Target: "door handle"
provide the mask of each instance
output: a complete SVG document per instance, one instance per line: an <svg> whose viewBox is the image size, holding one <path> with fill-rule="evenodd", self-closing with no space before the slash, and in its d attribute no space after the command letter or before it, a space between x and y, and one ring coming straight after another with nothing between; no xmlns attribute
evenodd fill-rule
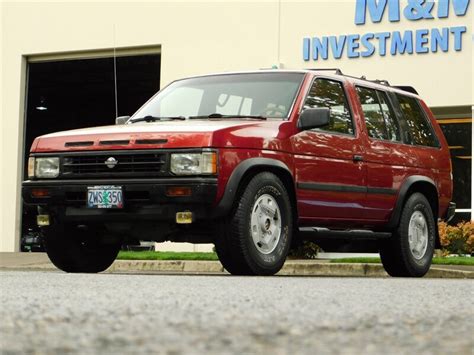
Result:
<svg viewBox="0 0 474 355"><path fill-rule="evenodd" d="M361 155L353 155L353 161L355 162L359 162L363 161L363 156Z"/></svg>

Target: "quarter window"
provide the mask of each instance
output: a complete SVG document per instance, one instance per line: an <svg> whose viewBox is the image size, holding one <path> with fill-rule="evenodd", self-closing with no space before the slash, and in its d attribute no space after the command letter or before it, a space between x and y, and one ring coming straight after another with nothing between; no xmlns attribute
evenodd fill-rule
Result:
<svg viewBox="0 0 474 355"><path fill-rule="evenodd" d="M438 141L421 107L415 98L397 94L397 97L400 104L403 115L405 119L414 144L425 146L438 146Z"/></svg>
<svg viewBox="0 0 474 355"><path fill-rule="evenodd" d="M329 124L317 129L320 130L347 134L354 134L354 130L350 112L342 84L336 81L324 79L316 79L313 84L304 105L304 109L309 108L330 108L330 120Z"/></svg>
<svg viewBox="0 0 474 355"><path fill-rule="evenodd" d="M390 140L393 141L400 141L400 136L398 126L395 120L393 112L390 107L385 93L372 89L361 87L356 87L356 89L363 112L369 136L376 139Z"/></svg>

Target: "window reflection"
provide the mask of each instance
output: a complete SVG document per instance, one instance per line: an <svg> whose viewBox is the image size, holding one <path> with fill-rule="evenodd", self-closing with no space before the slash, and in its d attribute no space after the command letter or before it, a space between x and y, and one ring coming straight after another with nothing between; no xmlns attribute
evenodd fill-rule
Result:
<svg viewBox="0 0 474 355"><path fill-rule="evenodd" d="M330 131L348 134L354 134L353 125L349 109L343 88L340 82L324 79L317 79L313 84L304 105L304 108L330 108L330 123L326 126L317 129L319 130Z"/></svg>

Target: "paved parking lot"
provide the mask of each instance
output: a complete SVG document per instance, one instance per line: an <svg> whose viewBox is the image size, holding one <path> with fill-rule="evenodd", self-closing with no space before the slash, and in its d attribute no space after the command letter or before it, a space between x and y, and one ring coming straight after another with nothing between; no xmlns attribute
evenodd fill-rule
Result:
<svg viewBox="0 0 474 355"><path fill-rule="evenodd" d="M93 275L52 272L34 272L0 271L0 337L2 354L110 354L114 353L213 354L269 353L274 354L362 354L472 354L474 347L472 321L474 314L472 304L474 285L473 280L328 278L304 277L256 277L104 274Z"/></svg>

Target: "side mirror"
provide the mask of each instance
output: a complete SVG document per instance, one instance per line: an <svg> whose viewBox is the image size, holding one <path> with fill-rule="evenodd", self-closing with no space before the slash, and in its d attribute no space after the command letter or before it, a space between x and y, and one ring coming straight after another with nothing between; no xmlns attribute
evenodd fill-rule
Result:
<svg viewBox="0 0 474 355"><path fill-rule="evenodd" d="M122 125L126 123L130 117L131 116L119 116L121 117L117 117L115 123L117 125Z"/></svg>
<svg viewBox="0 0 474 355"><path fill-rule="evenodd" d="M322 127L329 124L330 118L330 108L308 108L301 112L298 122L297 127L302 130L307 130L315 128Z"/></svg>

